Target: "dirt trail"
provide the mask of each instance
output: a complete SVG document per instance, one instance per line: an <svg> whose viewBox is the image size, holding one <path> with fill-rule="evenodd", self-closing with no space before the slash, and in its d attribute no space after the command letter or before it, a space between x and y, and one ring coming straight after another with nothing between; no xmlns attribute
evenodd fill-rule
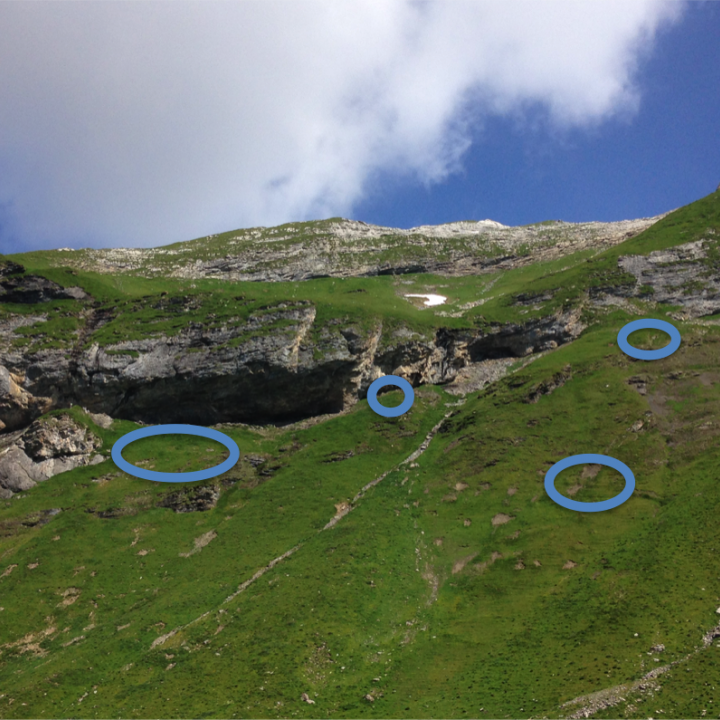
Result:
<svg viewBox="0 0 720 720"><path fill-rule="evenodd" d="M583 718L588 718L600 711L617 705L628 700L633 693L659 690L661 686L656 679L676 666L685 663L695 655L711 646L714 640L720 636L720 624L703 635L702 646L697 647L685 656L664 666L655 668L644 675L638 680L628 683L608 688L583 696L578 697L562 704L559 709L569 708L574 705L582 704L580 708L576 710L570 715L566 716L567 720L579 720Z"/></svg>
<svg viewBox="0 0 720 720"><path fill-rule="evenodd" d="M331 520L324 526L322 530L330 529L355 508L358 501L366 494L368 490L377 485L390 473L397 470L402 466L412 462L425 452L433 438L447 418L453 413L449 410L444 416L430 431L417 449L408 457L381 475L365 485L361 489L353 498L351 502L342 506Z"/></svg>

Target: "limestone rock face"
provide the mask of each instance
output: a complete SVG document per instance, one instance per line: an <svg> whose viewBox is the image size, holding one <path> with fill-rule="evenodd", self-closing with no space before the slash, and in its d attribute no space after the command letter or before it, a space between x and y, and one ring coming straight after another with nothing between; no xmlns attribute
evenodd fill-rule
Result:
<svg viewBox="0 0 720 720"><path fill-rule="evenodd" d="M149 423L187 423L207 425L223 422L257 423L294 420L345 410L365 396L372 381L385 374L400 375L414 385L451 382L463 367L489 359L515 358L554 348L576 337L583 328L576 313L562 313L521 324L508 324L469 330L438 329L423 337L415 333L383 332L381 325L365 328L335 320L319 327L315 323L315 308L309 304L291 305L263 315L264 323L276 323L268 333L252 319L246 326L210 329L199 326L188 327L175 336L121 342L105 347L93 346L71 357L64 350L54 349L31 354L6 354L5 359L25 380L14 393L24 393L25 405L40 404L45 409L80 405L91 412ZM16 421L12 404L0 405L0 420L8 426Z"/></svg>
<svg viewBox="0 0 720 720"><path fill-rule="evenodd" d="M95 453L102 442L86 429L65 415L34 422L25 430L4 437L4 447L0 445L0 497L7 498L18 492L30 489L43 480L82 465L93 464L104 459Z"/></svg>
<svg viewBox="0 0 720 720"><path fill-rule="evenodd" d="M42 421L33 423L22 438L26 455L36 462L41 462L48 459L90 454L99 446L100 441L83 427L66 415L51 417Z"/></svg>
<svg viewBox="0 0 720 720"><path fill-rule="evenodd" d="M686 314L691 317L697 317L714 314L720 311L720 277L713 273L708 273L708 267L701 262L707 257L707 251L703 239L659 251L653 251L646 256L642 255L620 257L619 266L636 277L637 283L634 294L641 292L642 287L652 288L651 298L658 302L682 306Z"/></svg>
<svg viewBox="0 0 720 720"><path fill-rule="evenodd" d="M134 272L153 277L160 275L187 278L216 278L231 281L295 281L323 277L353 277L411 273L429 273L451 275L472 275L512 268L560 257L592 247L597 250L614 245L642 231L663 216L606 223L595 222L581 223L554 222L522 227L508 227L492 220L466 221L407 229L377 226L341 218L314 224L291 224L274 228L254 228L242 230L215 247L213 237L187 243L181 248L87 250L77 267L102 273ZM194 251L195 243L203 243L203 258L189 260L186 254Z"/></svg>
<svg viewBox="0 0 720 720"><path fill-rule="evenodd" d="M354 321L337 318L318 322L316 307L307 300L287 300L226 324L189 321L172 335L130 333L93 343L94 334L123 310L91 303L86 293L35 275L23 275L20 264L0 263L0 300L38 304L34 312L0 316L0 434L20 429L51 409L78 405L96 414L148 423L187 423L207 425L223 422L285 422L343 411L365 396L374 379L390 373L406 378L414 386L431 383L453 384L456 392L479 387L504 373L511 360L550 350L575 338L583 329L578 312L559 312L540 319L465 329L437 328L414 332L407 328L383 328L380 320ZM169 277L265 281L429 272L456 276L492 272L561 257L591 248L597 251L617 244L651 226L659 217L613 223L549 223L513 228L488 220L400 230L341 219L244 230L223 238L210 237L171 248L92 250L66 261L67 267L119 275L130 273L148 278ZM44 301L62 299L78 299L78 330L59 341L57 335L28 346L16 341L25 327L38 326L37 337L43 338L42 323L52 327L55 314L43 311ZM515 304L535 306L553 296L519 294ZM628 271L643 275L647 269L629 261ZM459 311L477 306L481 300L458 307ZM624 291L636 293L631 283Z"/></svg>
<svg viewBox="0 0 720 720"><path fill-rule="evenodd" d="M36 396L24 389L23 384L25 379L10 372L0 364L0 432L13 430L27 426L30 422L51 408L52 399L41 396Z"/></svg>

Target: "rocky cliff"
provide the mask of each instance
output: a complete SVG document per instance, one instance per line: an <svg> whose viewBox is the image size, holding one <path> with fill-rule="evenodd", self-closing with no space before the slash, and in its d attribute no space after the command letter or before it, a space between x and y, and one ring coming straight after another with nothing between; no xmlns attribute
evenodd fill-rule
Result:
<svg viewBox="0 0 720 720"><path fill-rule="evenodd" d="M53 254L50 266L73 277L69 287L13 261L0 266L0 432L23 431L50 410L78 405L96 413L146 423L181 422L208 425L224 422L281 423L345 410L364 397L371 382L384 374L400 375L415 385L444 384L460 395L501 377L512 361L553 349L576 338L587 324L586 310L635 299L678 306L689 316L709 315L720 310L720 283L713 273L714 238L709 236L650 254L622 254L608 273L612 283L591 282L593 256L628 239L655 223L656 218L618 223L551 223L512 229L490 221L400 230L338 220L251 230L153 250L71 251ZM255 304L242 316L237 308L249 303L241 294L225 304L225 316L209 309L212 292L187 291L188 279L219 278L227 282L313 278L319 275L345 277L433 271L449 278L495 271L487 290L507 273L515 273L536 262L567 257L569 265L587 267L586 277L562 300L562 279L555 288L534 290L531 283L519 293L512 284L497 294L503 316L514 320L487 321L475 311L487 298L455 305L455 313L438 310L433 322L417 326L374 310L363 317L328 308L328 299L284 299ZM185 295L116 296L112 302L92 296L89 271L135 277L181 277ZM27 468L36 461L18 445L13 468ZM46 472L33 467L30 478ZM368 296L358 296L358 307Z"/></svg>
<svg viewBox="0 0 720 720"><path fill-rule="evenodd" d="M720 388L717 290L720 286L720 198L720 192L672 213L633 238L567 252L548 235L547 261L535 262L531 247L503 248L474 258L508 257L478 274L405 274L263 282L236 281L224 274L175 277L158 257L200 273L222 253L235 257L230 235L155 251L122 252L138 264L116 272L82 267L99 256L79 251L32 253L0 260L5 300L0 301L0 535L0 684L5 715L39 717L171 716L581 717L590 715L696 717L708 714L720 676L713 654L718 633L716 592ZM219 426L241 449L233 469L208 481L171 485L140 480L118 469L108 454L114 443L136 425L170 420L200 423L240 420ZM628 466L636 480L632 496L609 513L576 513L553 502L544 489L545 474L557 461L582 452L609 455ZM125 453L134 466L180 473L214 465L226 453L209 439L177 437L142 440ZM615 337L625 322L644 317L669 318L683 337L677 352L657 362L638 361L619 350ZM555 479L558 492L582 503L615 497L624 483L612 466L570 467ZM371 379L386 372L404 376L416 386L413 408L399 418L381 418L362 400ZM260 231L256 249L295 262L280 238L288 228ZM442 263L460 246L440 230L424 232ZM405 262L415 237L380 251L376 264ZM637 348L660 348L664 334L649 329L630 337ZM331 235L332 222L303 225L301 243ZM518 233L553 233L554 223ZM488 232L515 233L486 223Z"/></svg>
<svg viewBox="0 0 720 720"><path fill-rule="evenodd" d="M576 337L583 328L577 311L561 313L522 324L509 323L484 330L439 328L427 337L405 330L384 334L381 320L367 332L355 324L330 323L311 334L317 310L312 305L289 305L230 329L183 328L176 336L126 341L102 347L96 343L76 356L61 349L48 349L32 354L6 352L0 372L0 420L8 430L17 429L51 408L79 405L107 415L149 423L185 422L208 425L223 422L279 422L343 411L363 397L372 380L391 373L407 378L413 385L450 383L466 365L499 358L517 358L556 347ZM260 327L277 326L276 332L260 334Z"/></svg>
<svg viewBox="0 0 720 720"><path fill-rule="evenodd" d="M292 223L274 228L256 228L240 230L156 249L66 250L55 257L58 264L102 273L135 274L147 277L212 278L234 281L295 281L323 277L368 277L386 274L429 273L452 276L472 275L510 269L591 249L598 252L633 237L665 216L606 223L597 222L579 223L552 221L527 226L511 227L490 220L461 222L404 229L376 226L340 218L320 222Z"/></svg>

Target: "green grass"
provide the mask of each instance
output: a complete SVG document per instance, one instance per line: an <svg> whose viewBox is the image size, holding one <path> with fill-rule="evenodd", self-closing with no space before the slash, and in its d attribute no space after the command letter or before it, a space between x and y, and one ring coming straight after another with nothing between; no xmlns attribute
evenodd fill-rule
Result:
<svg viewBox="0 0 720 720"><path fill-rule="evenodd" d="M122 342L173 335L200 323L209 329L229 328L234 334L233 344L239 344L249 335L243 328L250 318L275 311L280 304L311 305L317 313L314 331L336 320L357 324L366 334L382 320L390 325L402 325L427 337L440 324L447 327L464 328L500 322L525 322L582 305L589 289L610 289L620 286L635 287L635 278L617 268L617 258L624 254L641 253L703 238L708 241L710 256L705 263L712 269L718 243L711 231L720 229L720 193L715 193L689 206L675 211L639 235L596 256L590 250L504 272L457 278L424 274L340 279L327 278L298 282L256 283L204 279L191 281L167 277L145 278L130 274L114 276L56 266L58 254L67 262L75 257L70 253L39 252L7 257L23 263L29 272L40 273L63 285L79 285L94 298L92 302L59 301L31 309L49 315L45 322L16 330L17 342L31 352L52 347L70 347L94 310L108 313L112 319L84 337L84 348L95 342L107 347ZM447 304L419 311L401 295L420 292L435 292L449 297ZM520 293L552 296L535 307L519 305L514 298ZM28 314L31 308L8 305L4 313ZM175 248L206 247L198 240ZM278 331L283 325L268 325L264 332ZM462 306L479 301L483 303L463 311ZM229 241L218 235L208 243ZM652 297L647 288L641 288L641 296ZM26 336L34 336L31 343L25 341ZM460 317L447 316L459 311Z"/></svg>
<svg viewBox="0 0 720 720"><path fill-rule="evenodd" d="M713 624L718 589L713 557L718 528L714 472L718 456L713 433L704 438L693 428L717 414L720 392L696 379L713 368L720 336L682 327L683 345L673 357L651 364L632 361L610 345L627 316L617 312L577 341L540 360L459 408L414 468L391 473L332 530L319 532L341 502L410 453L446 409L430 394L419 398L409 415L395 421L378 418L362 401L351 414L308 428L259 434L248 429L225 427L246 454L261 453L281 462L275 475L254 486L246 467L224 491L215 511L179 515L156 505L173 488L127 477L107 463L54 477L2 510L3 528L48 507L64 508L48 525L7 533L0 544L4 565L19 564L3 583L5 643L52 625L57 631L39 643L47 655L3 649L0 682L15 702L1 711L4 717L77 716L192 716L417 717L478 715L481 706L490 717L517 717L529 711L557 718L560 702L637 678L652 667L646 651L655 643L664 643L663 663L685 656ZM558 507L543 494L543 472L559 458L580 452L608 453L628 464L638 478L633 499L607 513L581 514ZM211 441L156 437L131 444L125 457L169 472L217 464L223 450ZM648 401L625 382L640 366L649 376L650 398L672 394L672 416L647 419ZM592 501L617 494L622 483L607 469L585 483L574 499ZM524 402L530 390L560 367L570 364L573 379L532 405ZM301 549L227 604L222 601L263 565L300 543ZM210 614L150 651L153 640L211 610ZM564 471L557 481L561 492L580 480L581 467ZM195 538L214 529L218 537L189 558ZM135 514L103 520L97 512L122 506ZM69 586L81 590L78 600L65 608L57 606ZM118 421L104 443L136 426ZM496 527L490 520L502 512L514 519ZM685 382L666 379L679 369L689 374ZM349 449L356 454L339 462L326 462ZM298 701L304 691L317 701L314 707ZM638 433L629 428L638 418L649 424ZM694 707L689 698L676 706L691 714ZM438 595L432 602L432 577L437 578ZM91 482L109 474L109 483ZM470 556L461 571L452 568Z"/></svg>
<svg viewBox="0 0 720 720"><path fill-rule="evenodd" d="M0 574L17 565L0 580L0 717L562 717L578 709L560 707L574 698L639 680L653 668L680 660L649 692L633 692L598 717L711 716L719 677L716 645L692 654L718 621L720 496L717 492L720 328L677 321L683 344L671 357L653 362L634 361L617 349L617 332L637 315L619 309L584 309L588 327L580 337L469 397L461 407L441 388L420 388L411 412L397 419L380 418L362 401L345 415L283 427L220 426L241 448L241 460L230 472L205 483L221 490L217 508L203 512L176 513L162 503L180 487L140 480L119 471L111 461L61 474L0 505ZM427 338L439 327L469 327L497 322L521 322L582 304L589 289L630 282L616 270L619 255L656 250L705 236L719 224L717 193L671 215L639 236L595 257L588 252L499 274L457 278L418 275L264 284L105 276L79 271L67 279L91 292L95 300L81 309L116 311L115 317L85 340L107 344L180 331L193 322L237 327L237 342L252 338L242 328L250 318L272 318L280 303L317 310L311 341L321 354L339 320L368 333L382 322L384 348L401 327ZM635 474L637 488L628 502L606 513L577 513L554 504L544 492L544 474L554 462L577 453L604 453L625 462ZM138 466L175 473L216 465L226 455L223 447L205 438L157 436L128 445L123 455ZM561 472L556 487L577 500L591 502L617 495L624 481L608 467L591 477L582 465ZM138 426L122 419L103 431L78 407L64 411L102 438L105 456L118 438ZM448 295L448 305L420 311L400 296L413 291ZM447 412L453 412L413 467L400 465ZM644 329L629 337L637 347L656 348L668 343L664 333ZM333 528L322 530L342 505L386 472ZM227 602L243 582L293 547L296 551ZM64 301L33 309L61 321L68 306ZM547 294L538 310L517 303L517 294ZM638 314L664 319L669 308L636 303ZM480 299L487 301L456 318L439 315ZM257 332L287 332L288 322L272 320ZM561 372L565 384L531 402ZM35 254L20 261L37 269L49 256ZM647 385L643 396L629 380L639 375ZM402 394L391 391L381 401L396 406ZM31 309L12 307L3 312L21 314ZM196 540L213 538L196 552Z"/></svg>

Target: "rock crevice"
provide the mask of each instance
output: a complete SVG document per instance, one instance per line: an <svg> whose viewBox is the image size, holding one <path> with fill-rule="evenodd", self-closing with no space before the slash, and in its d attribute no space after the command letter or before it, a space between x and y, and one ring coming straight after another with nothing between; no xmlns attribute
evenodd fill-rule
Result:
<svg viewBox="0 0 720 720"><path fill-rule="evenodd" d="M126 341L105 347L96 344L78 354L56 349L25 355L8 355L3 359L13 370L0 366L0 420L9 429L20 427L52 408L79 405L93 412L148 423L181 422L208 425L224 422L287 422L345 410L364 397L371 382L379 376L393 374L406 378L413 385L451 383L464 367L494 358L520 358L554 348L575 338L583 329L577 309L521 324L494 325L487 329L438 329L429 338L399 333L384 335L381 323L366 330L337 321L317 328L314 306L295 306L276 311L265 318L267 322L281 322L276 331L265 333L249 327L209 329L192 326L175 336Z"/></svg>

